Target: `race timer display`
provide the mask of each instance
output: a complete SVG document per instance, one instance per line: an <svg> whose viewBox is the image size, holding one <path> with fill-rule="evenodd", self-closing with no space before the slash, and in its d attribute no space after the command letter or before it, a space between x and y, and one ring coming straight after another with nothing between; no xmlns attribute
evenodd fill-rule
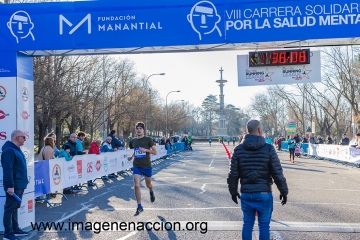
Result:
<svg viewBox="0 0 360 240"><path fill-rule="evenodd" d="M249 52L249 67L270 66L294 65L305 64L310 64L310 51L311 50L307 49L297 50L283 50L267 51L263 51Z"/></svg>

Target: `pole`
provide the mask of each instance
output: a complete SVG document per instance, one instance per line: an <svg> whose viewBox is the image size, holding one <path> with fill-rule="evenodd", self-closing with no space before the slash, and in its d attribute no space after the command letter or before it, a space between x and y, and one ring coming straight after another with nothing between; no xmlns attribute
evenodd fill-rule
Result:
<svg viewBox="0 0 360 240"><path fill-rule="evenodd" d="M106 139L107 135L106 130L106 94L105 77L105 55L103 55L103 139Z"/></svg>
<svg viewBox="0 0 360 240"><path fill-rule="evenodd" d="M151 138L152 136L152 102L151 89L149 89L150 103L150 112L149 127L150 132L149 134Z"/></svg>
<svg viewBox="0 0 360 240"><path fill-rule="evenodd" d="M168 95L172 92L169 92L166 97L166 127L165 138L167 139L168 125L168 112L167 99Z"/></svg>
<svg viewBox="0 0 360 240"><path fill-rule="evenodd" d="M176 91L171 91L167 94L166 99L166 130L165 135L167 139L168 129L168 112L167 99L169 94L173 92L180 92L180 90Z"/></svg>
<svg viewBox="0 0 360 240"><path fill-rule="evenodd" d="M151 103L152 99L151 94L151 89L149 89L150 101L150 109L149 124L149 131L150 129L149 134L151 138L152 135L152 114ZM147 83L150 77L156 75L162 75L162 76L166 74L164 73L155 73L157 74L152 74L147 77L146 82Z"/></svg>

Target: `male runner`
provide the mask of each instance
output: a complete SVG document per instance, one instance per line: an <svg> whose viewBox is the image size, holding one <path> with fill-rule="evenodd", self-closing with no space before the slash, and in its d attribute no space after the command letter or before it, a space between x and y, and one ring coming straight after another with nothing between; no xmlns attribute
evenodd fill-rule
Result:
<svg viewBox="0 0 360 240"><path fill-rule="evenodd" d="M130 156L128 158L129 161L134 158L133 167L134 191L138 206L136 212L134 216L136 216L143 212L143 208L141 204L141 192L140 188L141 176L144 175L145 179L146 185L149 189L150 193L150 198L151 202L155 202L155 197L153 191L151 182L152 170L150 158L150 154L156 155L157 154L155 146L153 140L149 137L144 136L144 132L145 126L143 122L138 122L135 126L136 130L137 138L134 138L131 142L134 149L134 153Z"/></svg>

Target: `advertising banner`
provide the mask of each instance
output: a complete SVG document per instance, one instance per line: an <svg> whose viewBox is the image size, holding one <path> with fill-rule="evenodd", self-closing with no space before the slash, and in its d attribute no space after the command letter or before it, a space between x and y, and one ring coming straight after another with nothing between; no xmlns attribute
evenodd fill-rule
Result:
<svg viewBox="0 0 360 240"><path fill-rule="evenodd" d="M37 197L50 192L50 187L49 168L49 160L43 160L41 161L35 161L34 166L34 171L35 193L35 197Z"/></svg>
<svg viewBox="0 0 360 240"><path fill-rule="evenodd" d="M30 222L34 222L35 220L35 208L34 193L32 192L30 193L26 193L23 195L22 202L20 208L19 210L18 208L18 218L19 226L20 228L24 228L30 226Z"/></svg>
<svg viewBox="0 0 360 240"><path fill-rule="evenodd" d="M355 37L354 33L360 31L359 3L348 0L339 1L331 0L319 0L315 2L310 0L278 1L265 0L261 1L220 0L202 1L187 0L177 1L166 1L158 0L150 1L139 0L135 1L90 1L58 2L30 4L6 4L0 5L0 48L13 51L26 50L63 50L116 48L196 45L207 44L230 44L318 39L347 38Z"/></svg>
<svg viewBox="0 0 360 240"><path fill-rule="evenodd" d="M65 158L61 158L63 159L63 174L64 178L63 187L69 187L77 184L84 180L84 178L79 179L78 169L78 165L77 165L79 160L78 160L74 157L75 158L70 161L66 161Z"/></svg>
<svg viewBox="0 0 360 240"><path fill-rule="evenodd" d="M308 151L309 155L321 157L336 160L347 162L349 162L360 163L360 149L357 149L353 147L337 145L317 144L309 144L309 146Z"/></svg>
<svg viewBox="0 0 360 240"><path fill-rule="evenodd" d="M61 190L66 187L65 178L63 163L66 161L65 158L55 158L57 159L53 159L49 160L49 168L48 172L50 180L50 186L51 192L53 192Z"/></svg>
<svg viewBox="0 0 360 240"><path fill-rule="evenodd" d="M261 86L265 85L288 84L308 83L321 82L321 70L320 55L320 51L311 51L310 60L310 64L296 65L272 66L249 67L249 55L237 55L238 77L238 86Z"/></svg>

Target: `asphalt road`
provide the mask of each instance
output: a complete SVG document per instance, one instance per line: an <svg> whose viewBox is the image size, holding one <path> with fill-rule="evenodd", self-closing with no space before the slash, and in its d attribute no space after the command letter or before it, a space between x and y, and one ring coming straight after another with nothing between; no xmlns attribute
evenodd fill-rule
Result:
<svg viewBox="0 0 360 240"><path fill-rule="evenodd" d="M213 143L212 147L205 143L194 143L192 152L184 152L163 161L153 167L153 184L156 201L151 204L149 194L144 182L142 180L142 191L144 212L137 216L133 217L137 205L134 197L132 176L119 177L110 181L97 180L100 189L91 188L90 190L68 196L68 200L64 200L59 196L51 201L55 206L49 207L44 203L36 203L35 207L36 215L36 222L64 222L65 227L71 222L110 222L133 222L143 224L157 222L158 227L166 222L170 222L175 226L180 226L180 230L160 231L136 231L132 230L120 231L103 231L97 234L98 225L93 225L93 231L82 230L78 231L61 230L42 231L32 231L30 235L21 239L118 239L193 239L241 239L242 213L239 206L233 203L227 188L226 179L228 171L228 161L223 146L218 143ZM272 239L287 239L291 240L300 239L360 239L360 169L307 158L296 158L295 164L288 162L288 153L278 152L289 187L288 204L281 206L276 186L273 187L274 201L274 211L272 216L271 231ZM253 235L253 239L257 239L258 234L256 226ZM234 148L229 146L230 152Z"/></svg>

